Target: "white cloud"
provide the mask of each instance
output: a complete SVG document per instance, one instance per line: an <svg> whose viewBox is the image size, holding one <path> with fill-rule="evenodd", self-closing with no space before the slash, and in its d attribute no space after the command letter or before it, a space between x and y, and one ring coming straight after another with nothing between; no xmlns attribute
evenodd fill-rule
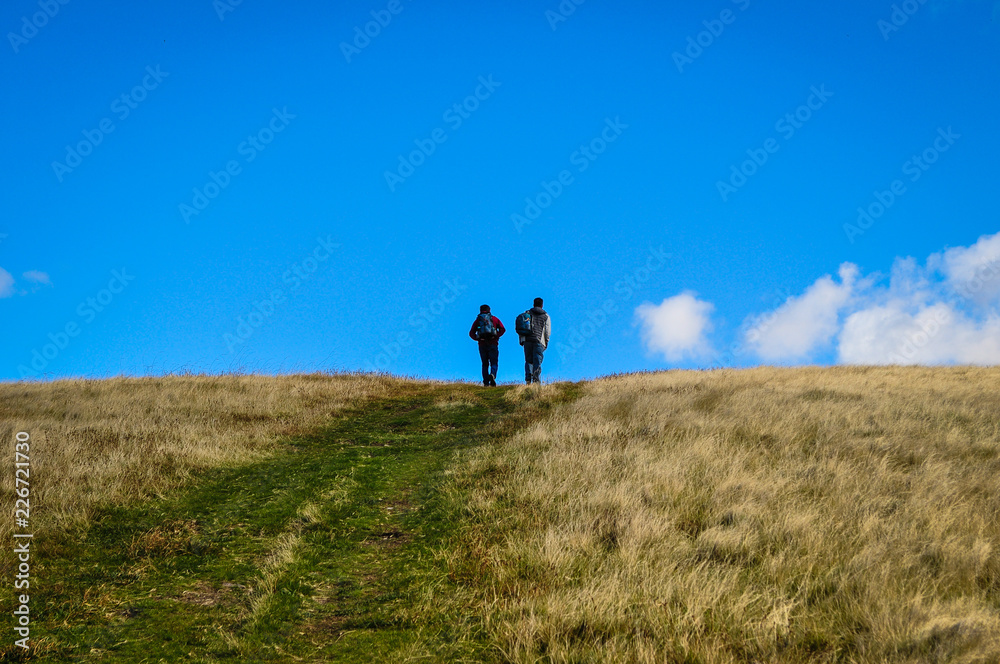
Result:
<svg viewBox="0 0 1000 664"><path fill-rule="evenodd" d="M14 293L14 279L7 271L0 267L0 298L11 297Z"/></svg>
<svg viewBox="0 0 1000 664"><path fill-rule="evenodd" d="M51 286L51 281L48 274L37 270L32 270L30 271L24 272L22 276L27 280L31 282Z"/></svg>
<svg viewBox="0 0 1000 664"><path fill-rule="evenodd" d="M766 361L812 359L816 352L833 345L839 362L849 364L1000 364L1000 233L982 237L970 247L957 247L929 256L924 266L912 258L898 258L892 267L888 285L877 286L878 274L859 279L857 266L846 264L840 270L841 284L835 283L829 276L821 277L800 296L791 298L770 314L755 318L744 343Z"/></svg>
<svg viewBox="0 0 1000 664"><path fill-rule="evenodd" d="M948 304L939 302L911 313L899 307L874 307L854 313L847 320L840 338L839 362L850 364L918 364L927 365L950 364L994 364L1000 362L1000 318L994 315L978 322Z"/></svg>
<svg viewBox="0 0 1000 664"><path fill-rule="evenodd" d="M839 329L839 313L850 301L858 274L858 267L846 262L839 269L840 284L836 283L830 275L822 276L800 296L790 298L771 314L757 318L746 333L744 341L747 347L766 361L786 361L806 358L810 353L829 344Z"/></svg>
<svg viewBox="0 0 1000 664"><path fill-rule="evenodd" d="M0 298L7 298L16 295L24 296L37 291L42 286L52 286L51 281L48 274L40 271L35 270L27 271L22 274L23 278L32 284L30 291L20 288L16 290L14 277L8 272L0 267Z"/></svg>
<svg viewBox="0 0 1000 664"><path fill-rule="evenodd" d="M1000 233L990 236L982 236L973 246L953 248L939 254L932 255L928 260L928 268L942 273L949 287L959 295L973 300L980 305L995 303L1000 299L1000 279L995 278L1000 270Z"/></svg>
<svg viewBox="0 0 1000 664"><path fill-rule="evenodd" d="M840 362L850 364L908 364L912 363L935 364L942 363L943 359L937 349L937 345L931 346L926 342L932 333L936 337L941 331L941 327L953 321L955 313L948 305L942 304L918 310L915 314L906 310L905 304L898 301L892 304L871 306L853 313L846 320L840 338L838 352Z"/></svg>
<svg viewBox="0 0 1000 664"><path fill-rule="evenodd" d="M648 351L661 354L670 361L677 361L687 357L699 357L707 355L712 351L706 336L712 329L710 317L715 308L711 303L697 299L694 293L686 292L666 299L659 305L644 303L638 306L635 311L636 319L641 322L643 343Z"/></svg>

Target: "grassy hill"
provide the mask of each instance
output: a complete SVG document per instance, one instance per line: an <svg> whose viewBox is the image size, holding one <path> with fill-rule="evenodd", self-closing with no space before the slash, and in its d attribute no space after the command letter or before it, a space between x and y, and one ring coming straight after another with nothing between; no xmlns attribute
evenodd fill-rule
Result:
<svg viewBox="0 0 1000 664"><path fill-rule="evenodd" d="M661 373L612 377L588 383L496 388L353 375L181 377L0 385L0 429L12 455L17 430L31 434L32 658L42 661L157 661L816 662L997 662L1000 650L1000 369L834 368ZM0 646L3 661L26 657L11 635ZM2 476L3 497L13 513L13 470ZM5 579L12 579L16 562L10 552L1 559Z"/></svg>

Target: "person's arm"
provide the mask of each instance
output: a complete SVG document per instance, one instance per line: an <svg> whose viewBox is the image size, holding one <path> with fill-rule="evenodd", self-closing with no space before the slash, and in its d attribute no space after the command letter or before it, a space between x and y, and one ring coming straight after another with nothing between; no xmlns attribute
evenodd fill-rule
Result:
<svg viewBox="0 0 1000 664"><path fill-rule="evenodd" d="M493 317L493 321L498 331L497 339L498 338L502 337L506 330L501 321L497 317Z"/></svg>
<svg viewBox="0 0 1000 664"><path fill-rule="evenodd" d="M470 338L476 341L478 341L478 340L475 333L476 333L477 324L478 322L478 317L473 323L469 333Z"/></svg>
<svg viewBox="0 0 1000 664"><path fill-rule="evenodd" d="M546 321L543 334L543 346L545 349L549 345L549 341L551 333L551 317L546 315Z"/></svg>

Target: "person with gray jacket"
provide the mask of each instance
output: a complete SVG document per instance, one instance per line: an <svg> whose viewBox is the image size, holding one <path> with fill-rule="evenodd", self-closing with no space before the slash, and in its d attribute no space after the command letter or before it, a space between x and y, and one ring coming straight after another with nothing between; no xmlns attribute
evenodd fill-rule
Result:
<svg viewBox="0 0 1000 664"><path fill-rule="evenodd" d="M546 311L542 308L543 302L542 298L534 298L534 308L530 309L531 317L531 334L519 335L519 341L524 348L525 360L525 384L540 383L541 366L544 352L548 345L551 333L551 321Z"/></svg>

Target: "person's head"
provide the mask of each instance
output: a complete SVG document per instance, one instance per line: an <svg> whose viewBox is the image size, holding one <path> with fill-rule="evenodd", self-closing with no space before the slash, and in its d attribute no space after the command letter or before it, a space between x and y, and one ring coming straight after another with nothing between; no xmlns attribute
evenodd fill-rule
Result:
<svg viewBox="0 0 1000 664"><path fill-rule="evenodd" d="M484 304L480 306L480 313L489 313L491 312L490 307L489 305L485 304Z"/></svg>
<svg viewBox="0 0 1000 664"><path fill-rule="evenodd" d="M535 298L534 301L534 306L539 308L543 307L543 299L541 298Z"/></svg>

